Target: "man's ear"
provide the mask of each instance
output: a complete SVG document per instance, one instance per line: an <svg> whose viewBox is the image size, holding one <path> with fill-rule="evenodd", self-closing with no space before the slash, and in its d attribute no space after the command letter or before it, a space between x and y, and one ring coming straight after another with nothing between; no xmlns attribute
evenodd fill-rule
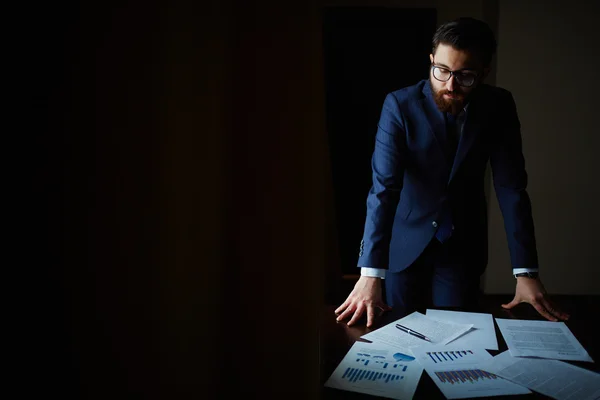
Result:
<svg viewBox="0 0 600 400"><path fill-rule="evenodd" d="M433 63L434 58L433 54L430 54L430 63L434 64Z"/></svg>

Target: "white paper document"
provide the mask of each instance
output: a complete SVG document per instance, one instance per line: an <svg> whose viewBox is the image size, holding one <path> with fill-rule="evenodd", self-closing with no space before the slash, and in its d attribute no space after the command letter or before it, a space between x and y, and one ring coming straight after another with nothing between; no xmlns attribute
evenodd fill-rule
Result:
<svg viewBox="0 0 600 400"><path fill-rule="evenodd" d="M600 398L600 374L570 364L562 361L547 359L516 357L511 356L509 351L505 351L480 366L490 372L520 384L540 393L558 400L590 400Z"/></svg>
<svg viewBox="0 0 600 400"><path fill-rule="evenodd" d="M511 355L514 357L536 357L552 359L594 362L587 352L571 332L564 322L519 320L513 319L495 319L505 340Z"/></svg>
<svg viewBox="0 0 600 400"><path fill-rule="evenodd" d="M419 347L411 349L416 359L425 369L427 373L446 397L450 399L525 394L532 393L527 388L500 377L481 368L483 363L493 358L485 349L480 348L457 346L451 344L444 346Z"/></svg>
<svg viewBox="0 0 600 400"><path fill-rule="evenodd" d="M424 368L443 369L450 369L454 366L476 365L494 358L484 349L480 348L457 346L453 344L443 345L425 347L419 347L410 349L417 360Z"/></svg>
<svg viewBox="0 0 600 400"><path fill-rule="evenodd" d="M324 386L333 388L395 399L412 399L420 379L423 369L411 354L409 350L403 350L383 344L358 342L354 344L326 382Z"/></svg>
<svg viewBox="0 0 600 400"><path fill-rule="evenodd" d="M411 348L419 346L429 346L435 344L445 344L455 339L472 328L472 324L460 324L438 321L423 314L415 311L407 316L382 327L361 337L370 341L378 343L382 343L401 348ZM395 324L400 324L412 330L428 337L432 341L430 342L405 332L397 328Z"/></svg>
<svg viewBox="0 0 600 400"><path fill-rule="evenodd" d="M479 347L492 350L498 350L498 344L492 314L453 311L430 309L426 309L426 316L439 320L464 324L471 324L474 326L467 332L450 343L455 345L475 347Z"/></svg>

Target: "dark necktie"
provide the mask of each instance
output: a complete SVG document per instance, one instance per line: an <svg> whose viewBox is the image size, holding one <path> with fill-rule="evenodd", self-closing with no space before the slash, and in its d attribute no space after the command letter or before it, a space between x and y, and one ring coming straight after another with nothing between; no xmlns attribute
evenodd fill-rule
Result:
<svg viewBox="0 0 600 400"><path fill-rule="evenodd" d="M452 217L452 213L449 202L447 200L443 205L437 221L438 225L438 228L435 235L438 240L443 243L451 237L453 229ZM456 117L450 113L446 113L446 138L449 149L449 157L452 165L457 150L459 138L457 132Z"/></svg>
<svg viewBox="0 0 600 400"><path fill-rule="evenodd" d="M457 150L459 140L456 116L446 112L446 137L449 148L450 161L453 161Z"/></svg>

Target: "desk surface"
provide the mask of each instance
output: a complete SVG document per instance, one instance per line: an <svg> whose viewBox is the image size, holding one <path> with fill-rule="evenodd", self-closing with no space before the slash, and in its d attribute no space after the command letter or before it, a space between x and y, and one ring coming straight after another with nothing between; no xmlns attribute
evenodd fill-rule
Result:
<svg viewBox="0 0 600 400"><path fill-rule="evenodd" d="M375 396L329 388L323 386L355 341L363 335L407 315L401 311L393 310L380 316L372 328L366 328L365 320L349 328L345 323L336 323L334 311L338 306L331 305L325 307L321 322L320 343L322 399L367 399L376 398ZM596 327L600 306L600 296L576 296L556 295L551 297L561 309L569 313L571 318L565 323L596 363L570 362L569 363L600 373L600 346L596 343L600 335L600 327ZM478 304L469 309L442 308L448 310L490 313L495 318L539 320L544 320L529 304L521 304L511 310L504 310L500 305L512 301L512 295L484 295ZM446 398L424 370L415 393L414 399L444 399ZM528 399L539 398L549 399L549 397L533 392L532 394L517 396L494 396L494 400L524 398ZM498 351L489 350L490 354L495 355L508 349L496 324L495 325L499 348ZM426 310L417 310L425 314Z"/></svg>

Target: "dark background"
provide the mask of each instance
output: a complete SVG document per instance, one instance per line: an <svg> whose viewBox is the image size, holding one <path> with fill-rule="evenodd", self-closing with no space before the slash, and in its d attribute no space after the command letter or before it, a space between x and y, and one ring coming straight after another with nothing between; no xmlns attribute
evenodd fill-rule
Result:
<svg viewBox="0 0 600 400"><path fill-rule="evenodd" d="M6 16L18 26L7 38L17 51L7 63L19 73L6 78L19 86L19 96L10 100L18 107L19 133L6 135L23 140L24 155L12 167L25 184L19 206L17 230L12 233L23 283L9 308L18 310L17 342L8 344L19 356L11 369L21 398L56 395L63 399L167 399L218 398L234 395L306 399L320 396L319 327L324 303L335 303L349 292L341 276L355 267L369 179L369 159L376 122L385 93L426 76L430 37L435 19L447 19L450 8L460 14L458 2L443 7L445 14L412 8L408 11L356 9L338 12L320 2L252 2L243 0L146 2L129 0L24 4L19 12ZM590 214L581 223L594 227Z"/></svg>
<svg viewBox="0 0 600 400"><path fill-rule="evenodd" d="M240 396L255 397L312 398L319 394L317 321L323 302L325 265L334 265L329 229L326 192L331 186L321 167L328 165L323 113L324 94L318 88L323 69L311 67L320 56L314 49L318 20L314 7L305 5L293 10L275 2L173 2L117 1L22 5L16 37L18 56L11 59L20 71L20 93L26 100L20 121L26 151L19 174L27 177L19 224L23 239L17 255L25 281L18 294L17 356L12 373L19 398L58 396L63 399L183 399ZM294 374L280 365L290 364Z"/></svg>
<svg viewBox="0 0 600 400"><path fill-rule="evenodd" d="M370 163L375 141L375 135L383 101L388 93L413 84L428 77L429 55L431 51L431 38L435 32L437 17L435 9L399 9L375 7L326 7L323 14L323 31L327 124L335 202L335 212L342 270L346 274L358 274L356 266L359 245L362 238L366 212L366 198L372 182Z"/></svg>

